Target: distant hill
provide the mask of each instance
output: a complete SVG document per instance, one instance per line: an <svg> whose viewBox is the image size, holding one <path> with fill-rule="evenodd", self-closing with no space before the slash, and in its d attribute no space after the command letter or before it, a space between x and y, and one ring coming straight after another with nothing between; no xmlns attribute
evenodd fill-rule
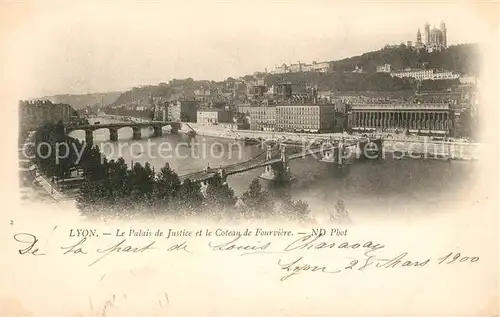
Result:
<svg viewBox="0 0 500 317"><path fill-rule="evenodd" d="M413 79L392 77L387 73L375 73L376 66L390 64L394 69L415 68L423 67L450 70L463 75L479 75L479 67L480 51L477 44L462 44L450 46L445 50L428 53L424 50L415 50L404 45L389 47L336 61L331 62L334 71L330 73L304 72L298 73L274 74L259 73L259 78L263 78L268 87L282 81L289 81L293 84L300 84L317 85L320 91L408 91L416 90L417 84ZM114 105L148 103L150 97L162 97L168 100L172 100L180 98L191 99L194 94L194 90L203 87L218 91L224 91L224 87L233 87L228 83L235 79L229 78L225 81L220 82L189 79L175 79L167 83L137 87L123 93L114 101ZM448 80L444 85L440 85L440 90L456 83ZM241 78L247 81L251 81L255 79L254 75L246 75ZM362 73L353 72L357 66L363 69Z"/></svg>
<svg viewBox="0 0 500 317"><path fill-rule="evenodd" d="M106 105L114 103L118 97L123 93L121 92L107 92L105 93L96 93L80 95L74 95L68 94L49 96L37 99L42 99L49 100L54 103L62 103L71 105L75 109L79 109L83 108L87 106L94 106L103 104Z"/></svg>
<svg viewBox="0 0 500 317"><path fill-rule="evenodd" d="M150 97L161 97L167 100L175 100L180 98L184 98L188 100L194 98L194 93L195 89L199 89L201 87L210 88L215 88L221 85L213 81L202 80L196 81L191 78L186 79L174 79L167 83L161 83L158 85L146 85L134 88L121 94L114 102L115 105L130 104L139 103L148 101Z"/></svg>
<svg viewBox="0 0 500 317"><path fill-rule="evenodd" d="M387 47L377 51L368 52L361 55L356 56L332 62L333 69L337 71L350 71L354 70L356 66L362 67L365 72L374 72L379 65L390 64L395 70L402 69L409 67L414 68L426 67L430 68L450 70L460 74L479 75L480 51L478 44L460 44L451 46L442 51L436 51L429 53L424 50L417 50L406 47L406 45L402 45L395 47Z"/></svg>

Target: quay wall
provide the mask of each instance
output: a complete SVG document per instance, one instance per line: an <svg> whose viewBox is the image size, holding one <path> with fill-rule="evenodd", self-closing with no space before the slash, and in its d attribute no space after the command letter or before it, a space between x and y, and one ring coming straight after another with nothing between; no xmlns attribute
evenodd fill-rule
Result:
<svg viewBox="0 0 500 317"><path fill-rule="evenodd" d="M390 138L383 135L384 143L384 152L393 152L398 151L406 153L422 154L428 156L441 155L459 159L479 159L480 155L481 143L474 143L451 141L435 141L428 137L394 137ZM198 135L210 137L229 139L236 140L246 138L281 139L289 139L295 141L311 141L343 136L348 138L353 136L346 133L330 133L318 134L302 133L280 132L245 130L233 130L209 126L205 126L194 123L189 123L189 126L182 123L181 132L185 133L191 130L190 127L196 131Z"/></svg>

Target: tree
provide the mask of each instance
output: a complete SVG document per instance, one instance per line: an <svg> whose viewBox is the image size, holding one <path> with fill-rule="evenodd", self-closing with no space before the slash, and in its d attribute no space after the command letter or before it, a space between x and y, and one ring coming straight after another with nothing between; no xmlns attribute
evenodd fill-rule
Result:
<svg viewBox="0 0 500 317"><path fill-rule="evenodd" d="M187 213L191 213L199 211L199 209L202 205L204 198L201 192L201 186L199 183L193 182L189 179L186 179L179 188L177 200L177 208Z"/></svg>
<svg viewBox="0 0 500 317"><path fill-rule="evenodd" d="M174 208L173 204L173 200L177 198L180 190L181 184L180 180L177 174L171 169L169 164L167 162L165 165L156 176L155 181L155 186L154 192L155 202L156 206L165 209L169 208Z"/></svg>
<svg viewBox="0 0 500 317"><path fill-rule="evenodd" d="M206 200L209 205L210 206L216 209L222 210L229 207L233 207L237 200L232 189L228 185L217 173L215 176L208 180L208 184L206 192Z"/></svg>
<svg viewBox="0 0 500 317"><path fill-rule="evenodd" d="M310 220L310 211L309 207L307 203L301 200L296 200L298 201L291 201L290 204L290 210L293 215L299 219L304 221L306 220Z"/></svg>
<svg viewBox="0 0 500 317"><path fill-rule="evenodd" d="M130 197L133 198L133 203L143 205L149 205L151 201L153 194L153 190L155 181L154 177L154 173L151 168L149 163L146 163L144 167L139 163L135 163L131 170L127 173L130 189Z"/></svg>
<svg viewBox="0 0 500 317"><path fill-rule="evenodd" d="M248 189L242 194L241 199L244 205L242 208L243 212L249 212L253 214L257 213L271 213L273 209L274 205L273 201L270 199L269 194L266 190L263 190L260 182L258 178L255 178L250 184Z"/></svg>

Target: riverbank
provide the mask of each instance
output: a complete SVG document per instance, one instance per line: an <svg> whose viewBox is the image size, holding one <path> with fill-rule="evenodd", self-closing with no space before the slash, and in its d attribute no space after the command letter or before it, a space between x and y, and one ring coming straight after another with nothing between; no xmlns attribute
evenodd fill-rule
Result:
<svg viewBox="0 0 500 317"><path fill-rule="evenodd" d="M449 158L453 160L479 160L481 144L477 143L458 142L456 141L433 140L429 137L406 137L382 135L374 135L384 138L384 151L392 153L401 153L414 158L420 157L425 158ZM181 133L186 133L194 129L198 135L209 137L236 140L242 140L246 138L266 140L285 140L291 142L310 142L326 140L333 138L350 138L364 135L360 134L350 135L346 133L327 133L319 134L265 131L245 130L235 130L220 128L213 126L206 126L195 123L183 123L181 129Z"/></svg>

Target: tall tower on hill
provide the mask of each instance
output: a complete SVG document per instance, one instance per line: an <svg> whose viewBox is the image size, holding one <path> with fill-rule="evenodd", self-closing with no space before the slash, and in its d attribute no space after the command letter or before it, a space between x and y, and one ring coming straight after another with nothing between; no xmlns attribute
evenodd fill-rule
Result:
<svg viewBox="0 0 500 317"><path fill-rule="evenodd" d="M426 22L424 28L424 43L426 46L430 44L430 26L428 22Z"/></svg>
<svg viewBox="0 0 500 317"><path fill-rule="evenodd" d="M442 44L444 48L447 48L447 31L445 23L442 21L440 25L440 27L442 34Z"/></svg>

